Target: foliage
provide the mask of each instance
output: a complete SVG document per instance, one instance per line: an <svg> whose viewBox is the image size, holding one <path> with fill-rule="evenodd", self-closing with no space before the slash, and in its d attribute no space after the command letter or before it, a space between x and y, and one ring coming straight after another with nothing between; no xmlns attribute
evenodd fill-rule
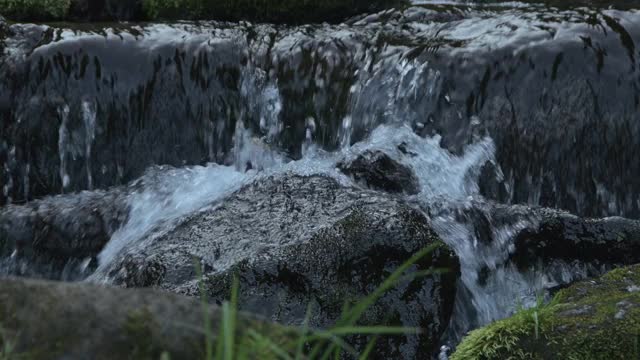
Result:
<svg viewBox="0 0 640 360"><path fill-rule="evenodd" d="M268 21L294 23L320 21L335 21L365 11L382 9L406 4L407 0L255 0L143 0L143 6L146 16L151 19L206 19Z"/></svg>
<svg viewBox="0 0 640 360"><path fill-rule="evenodd" d="M0 0L0 14L1 14L10 18L21 19L41 20L50 19L64 19L67 15L71 5L71 0Z"/></svg>

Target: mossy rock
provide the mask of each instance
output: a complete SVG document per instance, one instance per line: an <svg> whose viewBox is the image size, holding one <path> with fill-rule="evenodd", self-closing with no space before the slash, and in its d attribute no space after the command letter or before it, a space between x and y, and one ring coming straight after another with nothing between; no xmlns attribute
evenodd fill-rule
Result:
<svg viewBox="0 0 640 360"><path fill-rule="evenodd" d="M521 311L513 316L472 332L465 338L451 357L451 360L482 359L573 359L577 360L616 359L640 359L640 264L629 267L617 269L597 279L580 282L560 291L549 304Z"/></svg>
<svg viewBox="0 0 640 360"><path fill-rule="evenodd" d="M204 359L206 354L206 318L211 321L211 341L214 345L223 314L217 306L203 306L201 302L171 294L148 290L129 290L85 284L75 284L7 278L0 280L0 359L162 359L168 355L170 359ZM292 328L271 324L243 313L237 319L236 348L252 359L273 359L277 358L271 349L263 342L257 341L248 332L262 334L284 349L294 349L297 336Z"/></svg>
<svg viewBox="0 0 640 360"><path fill-rule="evenodd" d="M408 5L408 0L0 0L0 13L13 21L87 21L122 20L133 21L148 20L228 20L232 21L245 20L263 22L290 23L323 22L335 22L356 14Z"/></svg>

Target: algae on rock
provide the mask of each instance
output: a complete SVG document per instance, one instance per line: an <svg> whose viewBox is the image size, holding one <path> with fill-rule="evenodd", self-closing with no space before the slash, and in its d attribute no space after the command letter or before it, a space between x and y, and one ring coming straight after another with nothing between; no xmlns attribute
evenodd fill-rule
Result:
<svg viewBox="0 0 640 360"><path fill-rule="evenodd" d="M560 291L549 304L521 311L510 318L499 321L480 329L471 332L462 342L450 360L480 359L640 359L640 264L614 270L597 279L580 282Z"/></svg>

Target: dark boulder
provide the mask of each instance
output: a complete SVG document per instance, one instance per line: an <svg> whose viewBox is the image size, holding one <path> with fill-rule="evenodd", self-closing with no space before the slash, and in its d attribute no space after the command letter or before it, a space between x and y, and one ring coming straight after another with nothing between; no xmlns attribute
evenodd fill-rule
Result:
<svg viewBox="0 0 640 360"><path fill-rule="evenodd" d="M115 262L108 276L113 282L127 286L152 286L184 294L199 296L194 262L200 265L206 277L207 298L217 302L227 297L233 273L240 277L240 309L267 316L273 320L291 324L302 324L308 306L312 306L311 326L323 327L334 325L345 303L363 298L372 292L399 266L423 248L439 243L439 239L431 229L427 218L419 211L399 200L381 193L342 186L329 177L285 175L260 179L236 192L216 207L190 216L173 230L156 238ZM452 312L459 268L458 260L451 250L443 245L413 265L411 271L441 268L449 270L412 281L402 281L365 313L362 323L374 325L398 325L425 329L422 334L379 341L376 352L391 357L414 357L434 350ZM363 339L355 339L356 345L364 347Z"/></svg>
<svg viewBox="0 0 640 360"><path fill-rule="evenodd" d="M466 206L441 209L429 209L433 216L452 216L456 221L471 225L478 242L489 245L501 240L495 238L495 231L499 229L508 229L513 235L509 235L509 255L505 260L513 262L522 270L540 265L544 266L556 261L609 266L640 263L640 221L618 217L612 217L597 219L579 217L561 210L531 206L497 204L490 202L470 202Z"/></svg>
<svg viewBox="0 0 640 360"><path fill-rule="evenodd" d="M538 227L523 229L516 237L514 241L515 251L511 257L519 267L526 267L538 261L546 263L556 260L567 262L577 261L587 263L610 265L630 265L640 262L640 222L633 220L616 217L597 219L591 219L581 218L565 212L551 209L538 209L534 212L539 218Z"/></svg>
<svg viewBox="0 0 640 360"><path fill-rule="evenodd" d="M119 187L108 191L83 192L76 194L57 196L31 202L24 205L10 205L0 208L0 246L3 264L2 269L4 273L44 277L56 279L77 276L67 273L85 269L70 269L90 266L93 258L98 254L114 232L125 222L128 215L128 207L124 190Z"/></svg>
<svg viewBox="0 0 640 360"><path fill-rule="evenodd" d="M214 306L203 307L198 301L172 294L149 290L129 290L85 284L73 284L6 278L0 281L0 321L2 325L1 341L4 349L11 349L10 353L2 353L10 358L47 359L161 359L165 353L171 359L202 359L206 356L205 333L205 319L209 318L214 343L222 316L220 309ZM275 325L269 325L241 313L237 327L238 346L248 352L249 358L259 358L260 349L254 341L249 344L248 329L267 335L274 341L287 338L291 332Z"/></svg>
<svg viewBox="0 0 640 360"><path fill-rule="evenodd" d="M410 168L398 162L383 152L379 151L366 151L353 160L340 162L337 166L344 173L350 176L358 182L362 182L367 186L373 189L394 193L416 194L420 192L419 180Z"/></svg>

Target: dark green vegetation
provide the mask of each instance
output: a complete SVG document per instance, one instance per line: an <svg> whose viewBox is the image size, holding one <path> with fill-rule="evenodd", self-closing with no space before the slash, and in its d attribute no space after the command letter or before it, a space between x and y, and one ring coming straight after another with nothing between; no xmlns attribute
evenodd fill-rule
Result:
<svg viewBox="0 0 640 360"><path fill-rule="evenodd" d="M0 0L0 14L14 21L50 21L69 20L73 21L116 20L230 20L234 21L241 20L275 22L280 23L335 22L360 13L406 5L407 0L233 0L104 0L100 1L86 0Z"/></svg>
<svg viewBox="0 0 640 360"><path fill-rule="evenodd" d="M640 264L631 267L616 269L598 279L581 282L560 291L549 304L518 312L512 317L471 332L460 345L450 360L478 359L640 359Z"/></svg>
<svg viewBox="0 0 640 360"><path fill-rule="evenodd" d="M71 0L0 0L0 14L11 18L18 19L64 19L67 15L71 4Z"/></svg>

